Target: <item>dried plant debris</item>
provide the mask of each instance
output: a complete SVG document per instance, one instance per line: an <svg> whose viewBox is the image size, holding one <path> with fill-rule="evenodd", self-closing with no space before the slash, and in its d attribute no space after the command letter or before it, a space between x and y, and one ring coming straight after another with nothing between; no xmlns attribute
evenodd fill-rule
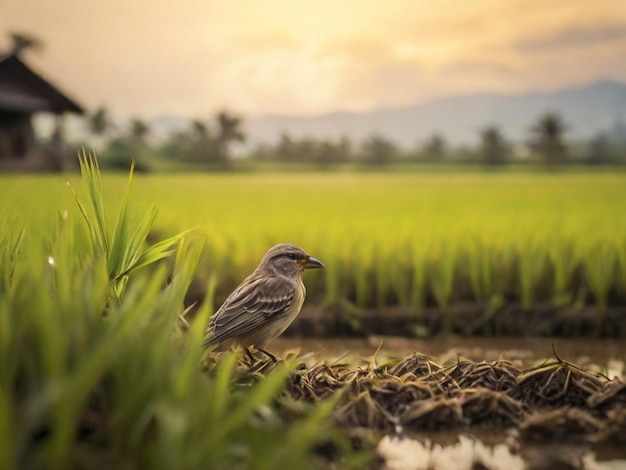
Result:
<svg viewBox="0 0 626 470"><path fill-rule="evenodd" d="M514 388L517 384L517 378L519 371L512 363L507 361L484 362L463 361L459 360L456 365L446 370L447 374L454 378L458 386L462 389L475 388L480 387L489 390L506 392Z"/></svg>
<svg viewBox="0 0 626 470"><path fill-rule="evenodd" d="M402 359L390 360L379 366L372 360L367 366L355 367L349 364L320 362L309 366L303 364L291 374L283 391L284 396L295 401L318 402L340 394L334 413L335 422L352 432L366 429L374 433L401 436L407 433L449 431L512 430L518 433L521 441L538 442L557 439L573 442L624 442L626 433L626 384L618 378L611 380L601 374L593 373L562 360L555 353L555 359L529 369L522 369L508 361L476 362L460 358L443 366L420 353ZM280 363L260 361L255 363L241 363L237 369L240 383L257 380Z"/></svg>
<svg viewBox="0 0 626 470"><path fill-rule="evenodd" d="M609 410L606 415L606 420L603 427L600 431L598 437L598 441L609 442L613 442L622 446L626 445L626 407L618 407Z"/></svg>
<svg viewBox="0 0 626 470"><path fill-rule="evenodd" d="M434 372L440 371L441 367L432 361L428 356L416 353L393 364L382 366L378 369L384 369L391 375L400 377L406 374L411 374L416 377L432 376Z"/></svg>
<svg viewBox="0 0 626 470"><path fill-rule="evenodd" d="M462 395L461 405L463 414L472 426L479 426L483 425L500 429L505 429L517 426L524 417L524 412L518 401L512 398L505 393L482 388L475 389L466 389Z"/></svg>
<svg viewBox="0 0 626 470"><path fill-rule="evenodd" d="M626 409L626 382L623 382L618 379L614 379L607 383L599 390L587 398L587 405L593 410L605 414L617 405L620 405L620 407Z"/></svg>
<svg viewBox="0 0 626 470"><path fill-rule="evenodd" d="M553 408L570 406L583 408L587 405L587 401L591 396L600 391L606 386L606 379L588 372L571 364L561 361L549 363L522 373L517 377L517 385L511 392L511 396L534 408Z"/></svg>
<svg viewBox="0 0 626 470"><path fill-rule="evenodd" d="M584 442L592 438L599 430L603 428L603 423L599 420L595 418L589 413L581 409L565 408L560 409L547 412L536 412L529 416L520 426L520 437L523 442L544 442L558 440L579 441Z"/></svg>

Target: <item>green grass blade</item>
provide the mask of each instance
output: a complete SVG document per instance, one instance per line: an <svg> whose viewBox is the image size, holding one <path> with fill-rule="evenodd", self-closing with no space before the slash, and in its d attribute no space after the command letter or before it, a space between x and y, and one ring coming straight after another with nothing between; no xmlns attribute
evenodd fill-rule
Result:
<svg viewBox="0 0 626 470"><path fill-rule="evenodd" d="M173 254L176 250L177 244L188 234L193 230L189 230L168 238L144 250L134 264L130 266L128 266L126 271L119 275L127 275L134 271L167 257Z"/></svg>
<svg viewBox="0 0 626 470"><path fill-rule="evenodd" d="M101 178L97 160L95 154L87 153L83 149L81 154L79 154L79 160L83 187L87 190L88 197L93 213L93 219L89 218L94 229L94 234L99 244L108 258L110 247L109 236L104 206L104 201Z"/></svg>
<svg viewBox="0 0 626 470"><path fill-rule="evenodd" d="M125 272L127 270L134 265L141 256L142 252L142 248L148 236L156 218L157 210L155 205L153 205L144 216L137 227L135 228L134 233L127 244L122 265Z"/></svg>
<svg viewBox="0 0 626 470"><path fill-rule="evenodd" d="M107 261L107 268L111 279L115 278L121 273L128 270L123 264L129 240L132 235L129 227L132 210L131 197L134 168L134 161L130 168L127 186L124 198L120 208L117 223L114 232L111 247Z"/></svg>

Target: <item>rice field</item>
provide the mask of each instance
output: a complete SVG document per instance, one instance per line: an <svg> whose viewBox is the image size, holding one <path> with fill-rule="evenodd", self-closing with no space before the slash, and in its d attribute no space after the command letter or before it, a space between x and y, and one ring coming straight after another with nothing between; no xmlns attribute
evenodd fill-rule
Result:
<svg viewBox="0 0 626 470"><path fill-rule="evenodd" d="M578 409L565 416L570 434L591 423L598 426L584 431L612 442L623 434L622 382L588 374L562 360L520 372L503 362L461 363L440 370L420 355L378 364L375 352L368 366L353 369L335 362L300 366L300 357L287 356L286 362L247 364L231 351L215 358L201 347L204 331L216 302L255 265L268 245L288 239L325 261L324 276L306 276L312 302L330 307L339 303L375 308L402 305L409 311L431 303L442 309L463 298L486 303L497 297L530 305L545 297L556 303L580 302L581 291L589 289L584 301L606 308L623 304L624 248L624 178L622 174L504 175L369 174L187 175L138 177L134 182L134 197L125 196L127 176L102 174L103 198L99 191L99 176L68 175L84 213L61 176L2 175L0 185L0 468L277 468L365 468L373 464L376 443L391 422L419 432L436 432L453 410L462 425L483 423L485 402L492 418L513 417L498 428L538 426L521 415L521 397L537 397L535 404L558 397L573 398ZM204 294L190 319L187 295L196 284ZM561 414L539 426L563 439ZM502 396L502 376L512 387L512 401ZM452 379L469 387L467 391L440 386ZM593 397L599 405L588 413L580 412ZM410 407L394 407L402 396L410 399Z"/></svg>
<svg viewBox="0 0 626 470"><path fill-rule="evenodd" d="M308 252L324 261L327 269L306 276L310 304L329 306L346 304L357 309L399 307L410 315L420 315L428 305L446 311L457 302L473 302L493 309L506 303L518 303L525 311L546 303L557 308L592 305L605 312L609 307L626 305L626 172L599 172L589 173L436 173L362 173L188 174L136 176L134 195L137 212L144 212L155 203L158 209L155 231L166 234L194 228L207 243L195 285L201 291L216 283L216 301L222 300L239 281L253 269L264 252L275 243L287 241L303 246ZM0 214L13 214L15 220L38 231L55 218L58 208L67 208L71 218L77 216L74 202L61 176L4 176L0 178L1 191ZM103 179L105 195L115 208L121 200L127 177L108 173ZM70 180L78 181L78 175L67 175Z"/></svg>

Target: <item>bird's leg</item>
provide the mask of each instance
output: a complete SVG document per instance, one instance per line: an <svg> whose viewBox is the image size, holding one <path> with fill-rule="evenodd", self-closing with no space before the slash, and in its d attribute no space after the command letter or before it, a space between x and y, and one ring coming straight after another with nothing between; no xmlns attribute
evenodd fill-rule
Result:
<svg viewBox="0 0 626 470"><path fill-rule="evenodd" d="M262 348L256 347L255 345L255 349L260 352L261 352L271 359L272 361L273 362L277 362L279 359L275 356Z"/></svg>
<svg viewBox="0 0 626 470"><path fill-rule="evenodd" d="M253 364L257 361L256 360L248 348L244 346L243 348L244 348L246 354L250 360L251 362L251 364Z"/></svg>

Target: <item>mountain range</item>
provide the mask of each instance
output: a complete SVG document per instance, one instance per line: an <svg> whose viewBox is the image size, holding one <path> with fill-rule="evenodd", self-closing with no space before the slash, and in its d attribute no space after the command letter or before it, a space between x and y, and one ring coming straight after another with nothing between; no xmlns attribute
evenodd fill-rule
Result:
<svg viewBox="0 0 626 470"><path fill-rule="evenodd" d="M388 138L405 147L416 145L436 133L442 136L451 144L471 144L477 141L480 130L491 125L498 126L506 137L514 141L524 140L528 135L529 129L540 116L547 112L555 112L561 115L566 122L569 137L575 139L586 139L599 133L608 131L626 122L626 84L610 81L598 81L582 86L565 88L550 92L539 92L516 94L483 93L448 97L409 107L380 109L364 112L336 112L313 117L275 114L244 118L244 124L249 143L275 143L283 133L293 137L338 138L345 136L357 141L376 135ZM183 128L188 124L186 120L170 116L162 116L151 121L153 133L159 134Z"/></svg>

